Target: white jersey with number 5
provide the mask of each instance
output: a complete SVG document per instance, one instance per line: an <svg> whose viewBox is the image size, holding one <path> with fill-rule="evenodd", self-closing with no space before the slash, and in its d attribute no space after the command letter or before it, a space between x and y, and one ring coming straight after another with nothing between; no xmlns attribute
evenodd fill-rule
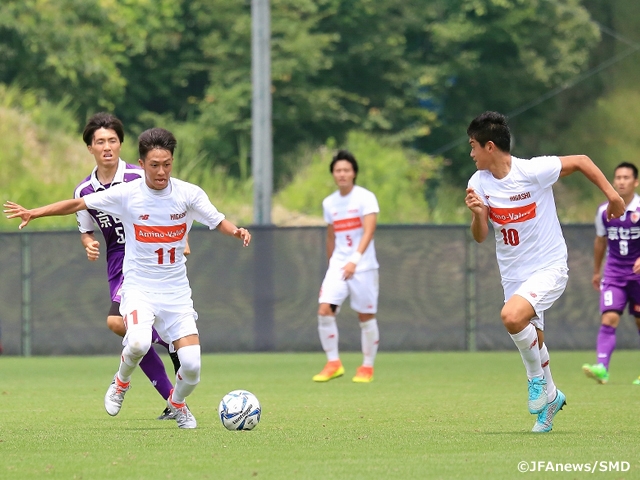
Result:
<svg viewBox="0 0 640 480"><path fill-rule="evenodd" d="M469 179L469 184L489 208L489 218L495 230L496 252L501 276L504 280L519 281L528 279L535 271L551 266L567 266L567 249L558 218L552 189L552 185L558 180L562 168L560 160L557 156L537 157L527 160L512 156L511 170L505 178L497 179L487 170L479 170Z"/></svg>
<svg viewBox="0 0 640 480"><path fill-rule="evenodd" d="M123 290L133 287L137 290L149 292L176 292L190 287L187 278L184 251L186 244L186 236L195 220L214 230L225 217L211 203L206 194L200 187L171 177L168 187L162 190L154 190L149 188L142 179L132 181L107 190L83 196L87 207L101 210L119 218L125 229L125 255L123 267L124 277Z"/></svg>
<svg viewBox="0 0 640 480"><path fill-rule="evenodd" d="M373 213L379 213L379 208L377 200L374 194L365 188L355 185L349 194L343 196L337 191L325 198L322 203L325 221L333 226L335 235L335 246L330 261L330 266L341 268L345 266L350 256L357 250L364 231L364 216ZM375 251L374 240L372 239L356 267L358 272L379 268Z"/></svg>

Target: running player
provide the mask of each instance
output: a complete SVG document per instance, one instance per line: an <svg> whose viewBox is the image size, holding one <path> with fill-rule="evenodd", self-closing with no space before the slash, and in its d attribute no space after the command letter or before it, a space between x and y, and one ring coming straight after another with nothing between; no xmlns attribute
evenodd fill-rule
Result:
<svg viewBox="0 0 640 480"><path fill-rule="evenodd" d="M505 117L497 112L485 112L473 120L467 130L472 156L478 170L470 179L466 192L465 203L472 213L471 232L477 242L483 242L488 235L488 220L492 223L495 233L497 258L504 291L505 304L501 312L502 322L519 350L527 372L529 392L528 406L530 413L538 415L533 432L547 432L552 429L553 419L566 403L566 397L554 384L549 364L549 354L544 341L544 314L563 293L568 279L567 250L558 218L551 186L561 177L580 171L605 194L609 202L606 215L608 219L621 216L625 209L624 201L589 157L582 155L537 157L527 161L510 155L511 134Z"/></svg>
<svg viewBox="0 0 640 480"><path fill-rule="evenodd" d="M84 179L75 189L74 198L80 198L97 191L105 190L118 184L141 178L144 171L138 166L127 164L119 157L124 135L124 129L120 120L112 114L101 112L94 115L88 120L83 133L83 139L89 151L94 157L96 165L90 175ZM99 243L94 234L96 224L101 231L106 243L106 258L110 297L112 302L107 318L107 327L122 338L126 332L123 320L119 310L121 300L119 291L123 278L122 266L125 250L124 227L118 219L102 211L90 209L78 211L76 215L82 243L86 251L89 260L96 261L100 256ZM150 348L140 363L140 367L162 397L166 401L173 386L166 373L164 364L154 348ZM153 342L161 345L169 350L169 345L160 338L154 328L153 333ZM157 419L164 420L174 418L167 406ZM179 367L179 360L175 351L170 354L176 372Z"/></svg>
<svg viewBox="0 0 640 480"><path fill-rule="evenodd" d="M607 383L609 379L609 363L616 344L616 331L624 308L628 303L629 313L635 317L636 325L640 331L640 197L635 191L638 186L638 168L633 164L624 161L614 169L613 185L626 204L626 211L621 217L609 220L606 216L606 202L599 206L595 219L596 235L594 243L594 271L592 282L595 289L600 291L601 326L597 338L597 355L595 364L584 364L582 368L586 375L601 384ZM600 272L606 253L606 260L602 282ZM633 381L634 384L640 384L640 378Z"/></svg>
<svg viewBox="0 0 640 480"><path fill-rule="evenodd" d="M193 307L184 254L187 234L195 220L223 233L241 239L244 246L249 245L251 236L247 229L237 227L226 219L211 203L200 187L171 177L176 140L172 133L159 127L142 132L139 138L139 162L144 172L144 178L76 199L66 200L30 210L12 202L6 202L4 211L8 218L21 218L20 228L25 227L32 219L46 216L71 214L86 209L100 210L120 219L125 231L124 279L121 290L122 302L120 308L126 328L119 368L105 396L105 408L110 415L117 415L130 385L131 375L151 346L154 325L162 339L172 344L178 354L181 366L176 375L175 388L171 390L167 403L180 428L196 428L197 423L184 400L199 384L201 363L199 338L196 324L197 314Z"/></svg>
<svg viewBox="0 0 640 480"><path fill-rule="evenodd" d="M321 344L327 355L327 362L323 370L312 378L317 382L325 382L344 375L344 368L339 358L338 347L338 330L336 322L336 315L345 299L349 296L351 308L357 312L361 331L361 341L364 360L352 380L358 383L367 383L373 381L374 363L379 341L379 331L376 317L379 287L378 282L378 268L373 237L377 225L378 203L374 193L355 185L358 169L357 161L349 151L341 150L334 157L330 165L330 170L338 187L337 191L324 199L323 204L324 218L327 223L327 255L329 259L329 266L322 284L319 297L318 328Z"/></svg>

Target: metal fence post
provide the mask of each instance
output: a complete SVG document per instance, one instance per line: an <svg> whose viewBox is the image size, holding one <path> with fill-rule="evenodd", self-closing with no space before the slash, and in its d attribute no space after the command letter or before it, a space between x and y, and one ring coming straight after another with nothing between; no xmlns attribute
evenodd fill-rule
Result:
<svg viewBox="0 0 640 480"><path fill-rule="evenodd" d="M466 306L465 310L466 320L465 324L466 328L466 342L468 351L477 351L476 339L477 329L477 290L476 283L477 261L477 252L478 246L474 239L468 227L465 231L466 248L465 289L465 294Z"/></svg>
<svg viewBox="0 0 640 480"><path fill-rule="evenodd" d="M32 334L32 318L31 314L32 310L31 285L32 280L31 261L31 233L24 233L20 235L21 241L21 272L22 294L21 325L21 351L22 355L27 357L31 356Z"/></svg>

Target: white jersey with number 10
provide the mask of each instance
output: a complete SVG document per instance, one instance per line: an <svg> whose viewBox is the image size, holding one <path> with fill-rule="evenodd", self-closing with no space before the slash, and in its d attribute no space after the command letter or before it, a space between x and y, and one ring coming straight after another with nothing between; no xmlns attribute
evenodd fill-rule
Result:
<svg viewBox="0 0 640 480"><path fill-rule="evenodd" d="M489 208L489 218L495 230L496 252L501 275L504 280L521 281L528 279L535 271L551 266L567 267L567 249L558 218L552 189L552 185L558 180L562 166L558 156L538 157L527 160L512 156L511 170L505 178L497 179L487 170L479 170L469 179L469 184Z"/></svg>

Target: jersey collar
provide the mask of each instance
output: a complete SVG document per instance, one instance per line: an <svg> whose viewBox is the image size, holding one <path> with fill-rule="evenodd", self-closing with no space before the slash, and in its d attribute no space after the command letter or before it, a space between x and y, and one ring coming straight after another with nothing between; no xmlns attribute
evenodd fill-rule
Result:
<svg viewBox="0 0 640 480"><path fill-rule="evenodd" d="M124 175L126 167L126 163L120 158L119 158L117 170L111 183L109 186L112 186L124 182ZM90 182L95 192L101 191L106 189L97 178L97 166L95 166L91 174Z"/></svg>
<svg viewBox="0 0 640 480"><path fill-rule="evenodd" d="M640 196L636 192L632 200L627 207L626 211L636 211L640 206Z"/></svg>

